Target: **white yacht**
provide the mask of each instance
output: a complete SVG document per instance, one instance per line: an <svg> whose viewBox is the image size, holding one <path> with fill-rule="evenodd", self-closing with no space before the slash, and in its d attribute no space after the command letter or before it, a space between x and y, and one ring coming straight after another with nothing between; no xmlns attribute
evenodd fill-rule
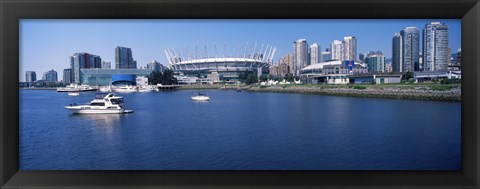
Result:
<svg viewBox="0 0 480 189"><path fill-rule="evenodd" d="M206 95L208 94L202 93L198 93L198 95L194 96L191 97L192 100L197 101L210 101L210 98Z"/></svg>
<svg viewBox="0 0 480 189"><path fill-rule="evenodd" d="M123 93L138 92L138 88L136 86L124 85L126 86L115 87L113 90L116 92Z"/></svg>
<svg viewBox="0 0 480 189"><path fill-rule="evenodd" d="M64 107L68 109L73 112L71 113L82 114L115 114L130 113L134 111L132 110L128 110L124 109L123 102L123 97L117 96L116 96L112 93L97 93L94 100L92 100L89 104L85 105L81 105L71 104L67 106Z"/></svg>
<svg viewBox="0 0 480 189"><path fill-rule="evenodd" d="M102 92L112 92L112 90L111 85L107 86L103 86L99 87L99 91Z"/></svg>
<svg viewBox="0 0 480 189"><path fill-rule="evenodd" d="M142 85L144 86L140 86L138 89L138 92L151 92L156 91L156 87L149 85Z"/></svg>
<svg viewBox="0 0 480 189"><path fill-rule="evenodd" d="M81 92L92 91L96 91L97 89L87 85L83 85L71 84L65 87L61 87L57 88L57 92Z"/></svg>

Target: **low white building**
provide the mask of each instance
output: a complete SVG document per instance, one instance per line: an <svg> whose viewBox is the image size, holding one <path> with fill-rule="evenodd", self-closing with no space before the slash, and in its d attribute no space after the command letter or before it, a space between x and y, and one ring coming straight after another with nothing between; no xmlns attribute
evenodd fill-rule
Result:
<svg viewBox="0 0 480 189"><path fill-rule="evenodd" d="M303 83L320 84L348 84L349 82L348 77L351 75L355 75L367 73L368 71L366 64L359 63L352 61L331 61L327 62L324 62L316 64L310 65L302 69L300 76Z"/></svg>
<svg viewBox="0 0 480 189"><path fill-rule="evenodd" d="M440 79L461 79L461 72L460 70L458 71L430 71L418 72L414 72L414 76L415 82L428 82Z"/></svg>
<svg viewBox="0 0 480 189"><path fill-rule="evenodd" d="M186 85L203 84L213 84L214 82L215 81L211 78L202 78L186 76L174 76L177 80L179 85Z"/></svg>

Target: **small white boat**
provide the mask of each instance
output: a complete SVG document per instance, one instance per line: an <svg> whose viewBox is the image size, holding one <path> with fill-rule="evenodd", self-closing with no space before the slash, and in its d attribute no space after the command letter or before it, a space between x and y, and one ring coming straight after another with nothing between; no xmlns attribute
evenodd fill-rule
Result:
<svg viewBox="0 0 480 189"><path fill-rule="evenodd" d="M126 85L124 86L114 88L115 93L116 92L123 93L138 92L138 88L135 86Z"/></svg>
<svg viewBox="0 0 480 189"><path fill-rule="evenodd" d="M210 101L210 98L206 95L208 94L202 93L198 93L198 95L194 96L191 97L192 100L197 101Z"/></svg>
<svg viewBox="0 0 480 189"><path fill-rule="evenodd" d="M85 105L81 105L71 104L67 106L64 107L76 114L116 114L131 113L134 111L132 110L128 110L124 109L123 102L123 97L117 96L116 96L112 93L97 93L94 100L92 100L89 104Z"/></svg>
<svg viewBox="0 0 480 189"><path fill-rule="evenodd" d="M81 94L78 92L68 92L68 95L71 96L78 96Z"/></svg>

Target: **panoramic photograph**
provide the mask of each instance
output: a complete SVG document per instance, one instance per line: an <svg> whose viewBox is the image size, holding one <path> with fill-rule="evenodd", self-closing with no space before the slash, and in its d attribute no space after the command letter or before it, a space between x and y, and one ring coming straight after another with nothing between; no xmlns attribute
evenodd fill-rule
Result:
<svg viewBox="0 0 480 189"><path fill-rule="evenodd" d="M19 110L19 170L461 170L461 19L144 19L20 19Z"/></svg>

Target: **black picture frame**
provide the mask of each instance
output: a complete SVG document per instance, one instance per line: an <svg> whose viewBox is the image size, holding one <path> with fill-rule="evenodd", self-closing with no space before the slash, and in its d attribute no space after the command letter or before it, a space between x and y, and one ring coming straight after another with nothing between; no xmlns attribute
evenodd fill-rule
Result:
<svg viewBox="0 0 480 189"><path fill-rule="evenodd" d="M0 0L0 57L1 61L0 68L0 187L5 188L64 188L68 187L89 188L205 188L254 188L258 187L267 188L480 188L479 146L480 50L480 4L478 0L326 0L319 1L269 0L176 0L142 0L138 1L128 0L115 1L111 0L84 1L74 0ZM432 18L449 18L462 19L462 100L461 104L462 120L462 171L456 171L22 171L18 171L19 133L18 81L19 67L19 19L36 19L34 18L53 19L125 19L181 18L196 19L201 18L205 19L214 18L243 19L255 18L276 19L288 18L292 19L331 18L360 19L373 18L377 19Z"/></svg>

